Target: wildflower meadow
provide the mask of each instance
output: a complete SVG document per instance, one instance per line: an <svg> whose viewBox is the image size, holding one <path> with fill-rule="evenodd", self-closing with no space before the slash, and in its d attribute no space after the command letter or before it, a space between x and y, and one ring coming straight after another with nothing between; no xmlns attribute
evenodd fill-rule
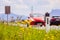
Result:
<svg viewBox="0 0 60 40"><path fill-rule="evenodd" d="M13 26L4 24L0 24L0 40L60 40L60 30L50 30L47 34L46 31L42 29L38 29L30 28L29 27L25 28L20 26Z"/></svg>

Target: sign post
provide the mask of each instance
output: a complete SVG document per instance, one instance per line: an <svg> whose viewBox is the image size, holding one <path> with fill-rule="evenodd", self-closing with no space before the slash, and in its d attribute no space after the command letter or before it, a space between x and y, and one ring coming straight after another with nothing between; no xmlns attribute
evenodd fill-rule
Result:
<svg viewBox="0 0 60 40"><path fill-rule="evenodd" d="M10 6L5 6L5 14L7 14L7 26L8 24L8 14L10 14Z"/></svg>

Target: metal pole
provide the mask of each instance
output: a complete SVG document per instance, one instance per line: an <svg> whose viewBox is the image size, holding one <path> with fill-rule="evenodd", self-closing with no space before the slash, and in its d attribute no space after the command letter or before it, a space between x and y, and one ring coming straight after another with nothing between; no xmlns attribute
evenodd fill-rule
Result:
<svg viewBox="0 0 60 40"><path fill-rule="evenodd" d="M7 26L8 24L8 13L7 15Z"/></svg>

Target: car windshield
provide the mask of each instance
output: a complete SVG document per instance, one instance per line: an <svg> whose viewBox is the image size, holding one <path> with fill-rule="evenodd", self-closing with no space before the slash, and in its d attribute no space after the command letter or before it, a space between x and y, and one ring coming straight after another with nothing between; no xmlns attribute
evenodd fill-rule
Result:
<svg viewBox="0 0 60 40"><path fill-rule="evenodd" d="M60 16L53 16L53 18L60 18Z"/></svg>
<svg viewBox="0 0 60 40"><path fill-rule="evenodd" d="M40 17L44 15L36 13L31 15L34 17Z"/></svg>

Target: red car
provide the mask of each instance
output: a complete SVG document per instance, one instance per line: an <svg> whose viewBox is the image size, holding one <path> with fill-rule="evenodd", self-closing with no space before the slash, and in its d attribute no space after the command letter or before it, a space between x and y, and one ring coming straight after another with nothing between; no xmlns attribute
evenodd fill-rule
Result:
<svg viewBox="0 0 60 40"><path fill-rule="evenodd" d="M53 16L51 20L50 21L50 25L60 25L60 16Z"/></svg>
<svg viewBox="0 0 60 40"><path fill-rule="evenodd" d="M29 25L34 25L45 26L44 16L42 14L34 13L35 14L31 14L30 19L33 21L29 23L31 24Z"/></svg>

